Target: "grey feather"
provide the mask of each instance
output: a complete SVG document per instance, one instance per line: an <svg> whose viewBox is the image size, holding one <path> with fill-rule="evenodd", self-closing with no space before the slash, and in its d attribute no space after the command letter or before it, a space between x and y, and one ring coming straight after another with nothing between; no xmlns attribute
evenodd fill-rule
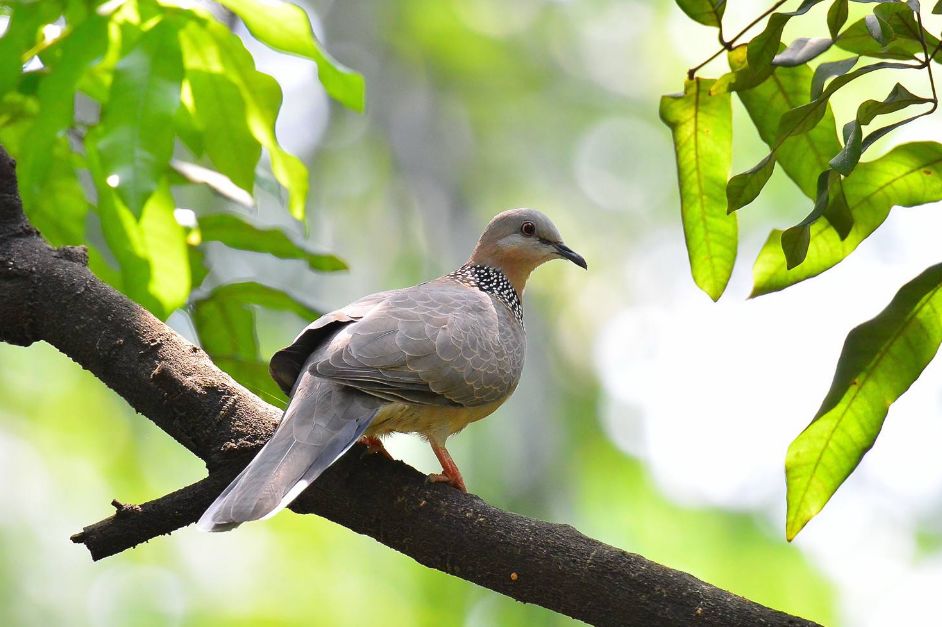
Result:
<svg viewBox="0 0 942 627"><path fill-rule="evenodd" d="M382 401L331 381L322 379L305 372L297 382L289 405L274 435L246 468L215 501L199 520L198 527L208 531L226 531L244 522L270 517L285 507L338 458L344 454L366 430Z"/></svg>
<svg viewBox="0 0 942 627"><path fill-rule="evenodd" d="M512 311L491 295L478 289L470 289L450 276L392 293L346 329L350 340L342 347L311 364L317 374L382 398L421 404L471 407L495 402L508 396L515 386L523 364L524 334Z"/></svg>

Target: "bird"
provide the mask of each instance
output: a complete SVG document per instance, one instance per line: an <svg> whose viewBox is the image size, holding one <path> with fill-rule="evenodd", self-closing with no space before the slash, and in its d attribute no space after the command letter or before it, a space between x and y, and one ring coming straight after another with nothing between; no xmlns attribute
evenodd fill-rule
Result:
<svg viewBox="0 0 942 627"><path fill-rule="evenodd" d="M445 446L447 438L492 413L515 391L523 369L526 338L521 298L531 272L545 262L561 257L587 270L586 259L564 244L558 229L543 212L522 207L499 213L487 225L467 261L451 273L417 285L368 295L309 324L289 346L275 353L270 362L270 375L291 399L272 437L199 519L198 528L208 531L228 531L247 521L269 518L284 508L359 440L371 451L386 454L380 438L393 432L416 433L427 439L443 470L428 477L429 481L445 483L467 492L463 477Z"/></svg>

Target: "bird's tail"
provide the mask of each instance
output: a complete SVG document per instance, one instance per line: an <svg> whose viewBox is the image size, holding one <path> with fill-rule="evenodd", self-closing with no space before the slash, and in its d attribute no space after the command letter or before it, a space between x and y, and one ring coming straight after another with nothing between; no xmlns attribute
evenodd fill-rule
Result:
<svg viewBox="0 0 942 627"><path fill-rule="evenodd" d="M274 435L236 479L227 487L200 518L198 527L206 531L228 531L247 521L271 517L289 504L325 470L347 451L367 429L380 404L378 400L330 381L310 375L305 369L294 389L289 405Z"/></svg>

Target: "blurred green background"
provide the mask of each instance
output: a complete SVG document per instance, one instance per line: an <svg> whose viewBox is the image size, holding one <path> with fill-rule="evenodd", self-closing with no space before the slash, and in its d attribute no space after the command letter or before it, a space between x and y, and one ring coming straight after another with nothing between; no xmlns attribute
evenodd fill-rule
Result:
<svg viewBox="0 0 942 627"><path fill-rule="evenodd" d="M887 616L925 619L917 600L942 582L942 530L937 523L942 470L923 463L940 434L938 390L919 383L904 400L913 419L898 428L889 422L875 452L793 546L784 541L783 455L788 443L810 419L825 389L846 329L877 311L901 281L926 264L919 243L941 228L938 207L910 211L905 225L869 239L835 284L826 276L782 294L747 302L750 263L770 227L793 223L807 212L807 201L777 172L767 193L741 216L743 260L722 303L713 305L691 282L682 240L669 133L656 119L659 94L680 90L685 68L712 52L714 40L666 1L400 0L385 3L311 1L316 30L336 58L367 76L369 110L362 116L328 102L308 63L248 42L260 68L280 80L287 100L277 129L284 145L312 166L309 243L345 258L351 272L317 276L299 263L211 248L212 283L261 279L328 311L368 292L411 284L448 272L465 259L482 227L495 212L517 206L537 207L553 218L570 245L589 259L589 272L554 263L535 272L524 300L530 341L524 378L514 397L497 413L448 443L472 490L497 507L572 525L591 536L681 570L764 604L829 624L880 625ZM96 564L68 536L111 512L110 500L147 501L203 476L202 465L93 377L48 346L0 346L0 625L561 625L575 622L423 567L373 541L316 517L287 514L225 534L206 535L189 528ZM259 310L259 336L266 356L290 341L306 320ZM390 452L427 472L438 470L430 449L416 438L395 437ZM765 153L738 109L735 172ZM299 229L273 199L258 208L257 222ZM743 2L727 11L744 23L766 3ZM186 314L178 311L169 321L181 334L194 337ZM218 200L205 195L187 199L192 207ZM930 120L909 133L938 131Z"/></svg>

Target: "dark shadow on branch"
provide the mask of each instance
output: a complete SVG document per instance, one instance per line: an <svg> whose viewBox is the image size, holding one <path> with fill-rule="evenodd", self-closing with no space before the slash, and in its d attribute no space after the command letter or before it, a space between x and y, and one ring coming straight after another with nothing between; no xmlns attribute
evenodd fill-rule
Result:
<svg viewBox="0 0 942 627"><path fill-rule="evenodd" d="M82 248L52 249L26 221L19 201L13 161L0 149L0 318L0 341L26 346L36 341L48 341L126 399L133 407L208 464L208 478L138 507L115 502L116 514L75 534L71 540L85 545L97 561L194 522L273 431L280 411L260 400L219 370L202 350L186 341L150 314L93 276L85 266L87 258ZM427 566L485 586L523 602L534 603L596 625L701 625L732 626L781 625L807 626L815 623L778 612L700 581L694 577L586 537L572 527L535 520L492 507L479 498L444 486L426 484L424 475L402 463L363 453L365 448L357 445L293 504L295 512L317 514L373 538Z"/></svg>

